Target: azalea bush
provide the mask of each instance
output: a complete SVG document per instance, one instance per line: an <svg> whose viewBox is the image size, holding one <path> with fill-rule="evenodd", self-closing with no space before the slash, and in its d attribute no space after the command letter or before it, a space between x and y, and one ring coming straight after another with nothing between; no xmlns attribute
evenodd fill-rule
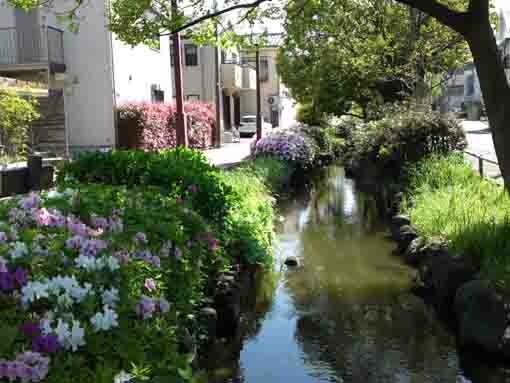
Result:
<svg viewBox="0 0 510 383"><path fill-rule="evenodd" d="M0 345L0 380L28 382L44 381L53 383L126 381L130 377L160 381L177 381L190 374L189 357L179 349L177 335L179 327L187 327L196 334L194 311L202 302L207 276L214 273L215 267L224 267L222 246L201 217L194 212L192 198L167 196L158 188L131 189L102 186L88 186L40 195L35 194L1 203L0 208L0 307L2 341Z"/></svg>
<svg viewBox="0 0 510 383"><path fill-rule="evenodd" d="M110 185L121 185L134 187L151 185L163 188L166 194L191 198L199 213L204 217L220 225L235 199L241 198L225 182L221 171L207 163L205 156L200 151L180 148L155 152L139 150L100 152L91 152L85 153L75 160L64 164L60 170L57 182L63 186L71 186L82 183L100 183Z"/></svg>
<svg viewBox="0 0 510 383"><path fill-rule="evenodd" d="M395 110L381 119L363 123L356 123L346 122L343 130L346 142L342 156L347 167L354 168L362 166L364 162L376 163L379 168L390 171L401 169L405 163L418 161L432 154L446 154L456 150L463 150L467 144L465 134L460 125L456 120L450 118L428 110L408 108L403 107Z"/></svg>
<svg viewBox="0 0 510 383"><path fill-rule="evenodd" d="M131 102L119 106L118 110L119 120L119 134L122 142L126 134L133 134L132 129L136 132L136 139L131 143L129 148L140 148L148 150L155 150L176 147L176 107L174 103L161 103ZM216 126L215 108L213 104L202 102L192 102L183 104L187 119L187 129L190 148L206 148L212 145Z"/></svg>
<svg viewBox="0 0 510 383"><path fill-rule="evenodd" d="M314 141L305 135L291 132L276 132L268 135L259 140L253 147L253 154L257 157L265 156L274 157L284 161L286 161L304 168L311 167L315 159L317 147Z"/></svg>

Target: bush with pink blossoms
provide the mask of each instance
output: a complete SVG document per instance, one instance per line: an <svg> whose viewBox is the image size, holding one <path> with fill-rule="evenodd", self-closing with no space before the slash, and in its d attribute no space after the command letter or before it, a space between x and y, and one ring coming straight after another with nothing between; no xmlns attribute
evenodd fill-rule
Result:
<svg viewBox="0 0 510 383"><path fill-rule="evenodd" d="M207 276L224 267L223 248L202 218L195 211L192 201L183 197L179 202L156 187L128 188L99 185L32 195L0 202L0 334L0 381L63 383L90 382L111 382L123 371L140 380L185 381L181 375L189 374L189 357L178 349L177 329L184 326L197 338L204 334L194 319L204 298Z"/></svg>
<svg viewBox="0 0 510 383"><path fill-rule="evenodd" d="M140 148L150 150L157 150L167 148L174 148L176 144L176 108L174 103L161 103L133 102L121 105L118 109L119 121L119 137L123 147L128 148ZM204 149L212 145L216 126L215 109L213 104L202 102L185 103L184 108L187 118L187 126L189 143L190 147Z"/></svg>
<svg viewBox="0 0 510 383"><path fill-rule="evenodd" d="M316 155L316 145L312 139L304 135L291 132L276 132L268 135L264 137L255 144L253 148L253 154L257 157L266 156L275 157L279 159L299 166L303 168L308 168L312 166Z"/></svg>

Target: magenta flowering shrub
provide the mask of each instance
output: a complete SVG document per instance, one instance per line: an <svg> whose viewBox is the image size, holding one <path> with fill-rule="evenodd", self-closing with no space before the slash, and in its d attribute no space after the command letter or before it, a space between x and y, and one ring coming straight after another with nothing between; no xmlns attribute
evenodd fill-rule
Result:
<svg viewBox="0 0 510 383"><path fill-rule="evenodd" d="M119 133L121 142L130 142L123 145L129 148L141 148L149 150L157 150L167 148L174 148L176 144L176 109L174 103L132 103L122 104L118 109L119 113ZM202 102L192 102L184 104L184 109L187 116L187 122L188 136L190 147L203 149L212 145L216 126L215 111L213 104ZM136 126L136 139L124 139L125 135L135 134L130 130Z"/></svg>
<svg viewBox="0 0 510 383"><path fill-rule="evenodd" d="M313 140L301 134L289 132L279 132L277 133L269 134L257 142L253 148L253 152L256 157L261 156L272 156L282 160L290 162L306 168L311 166L314 161L316 153L316 148Z"/></svg>
<svg viewBox="0 0 510 383"><path fill-rule="evenodd" d="M0 203L0 309L2 340L0 344L0 381L65 383L78 382L114 382L115 377L131 375L141 379L162 377L176 382L187 358L179 353L176 336L176 327L188 324L203 297L205 278L217 264L222 264L222 245L194 210L192 202L185 196L164 196L158 188L147 188L142 191L102 185L32 195ZM133 366L145 366L147 372L141 373Z"/></svg>

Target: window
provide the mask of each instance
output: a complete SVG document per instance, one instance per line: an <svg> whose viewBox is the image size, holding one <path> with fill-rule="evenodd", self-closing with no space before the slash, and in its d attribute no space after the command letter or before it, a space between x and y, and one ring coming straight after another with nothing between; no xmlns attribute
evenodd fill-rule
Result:
<svg viewBox="0 0 510 383"><path fill-rule="evenodd" d="M159 85L155 84L151 85L151 101L157 103L164 102L164 92Z"/></svg>
<svg viewBox="0 0 510 383"><path fill-rule="evenodd" d="M174 66L175 61L174 54L174 48L172 43L170 46L170 56L171 66Z"/></svg>
<svg viewBox="0 0 510 383"><path fill-rule="evenodd" d="M226 52L223 50L221 50L221 63L225 63L227 59L226 58Z"/></svg>
<svg viewBox="0 0 510 383"><path fill-rule="evenodd" d="M237 63L238 57L236 53L232 53L232 61L233 63Z"/></svg>
<svg viewBox="0 0 510 383"><path fill-rule="evenodd" d="M187 43L184 47L185 61L185 65L188 66L197 66L198 64L198 51L197 46L193 45L189 45Z"/></svg>
<svg viewBox="0 0 510 383"><path fill-rule="evenodd" d="M269 64L267 59L261 59L260 62L260 81L262 81L264 82L269 80Z"/></svg>
<svg viewBox="0 0 510 383"><path fill-rule="evenodd" d="M187 95L186 98L187 101L198 101L200 100L200 96L199 95L189 94L191 95Z"/></svg>

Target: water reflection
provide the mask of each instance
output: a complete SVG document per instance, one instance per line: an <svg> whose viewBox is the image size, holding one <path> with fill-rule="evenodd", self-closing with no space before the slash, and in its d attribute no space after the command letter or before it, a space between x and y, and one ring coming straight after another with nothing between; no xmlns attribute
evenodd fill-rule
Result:
<svg viewBox="0 0 510 383"><path fill-rule="evenodd" d="M463 382L507 382L510 375L504 369L482 366L474 358L458 356L454 339L422 301L409 293L414 272L390 254L394 245L385 239L384 225L378 217L374 200L357 190L353 181L345 178L341 168L332 167L310 191L280 207L284 219L279 225L279 240L276 246L277 268L283 271L259 282L256 303L251 308L247 307L242 334L234 347L234 356L215 365L224 367L211 372L211 381L260 383L283 382L344 382L348 383L397 382L402 383ZM287 270L280 265L288 254L299 257L300 265L296 270ZM220 358L219 353L215 353L216 363Z"/></svg>

